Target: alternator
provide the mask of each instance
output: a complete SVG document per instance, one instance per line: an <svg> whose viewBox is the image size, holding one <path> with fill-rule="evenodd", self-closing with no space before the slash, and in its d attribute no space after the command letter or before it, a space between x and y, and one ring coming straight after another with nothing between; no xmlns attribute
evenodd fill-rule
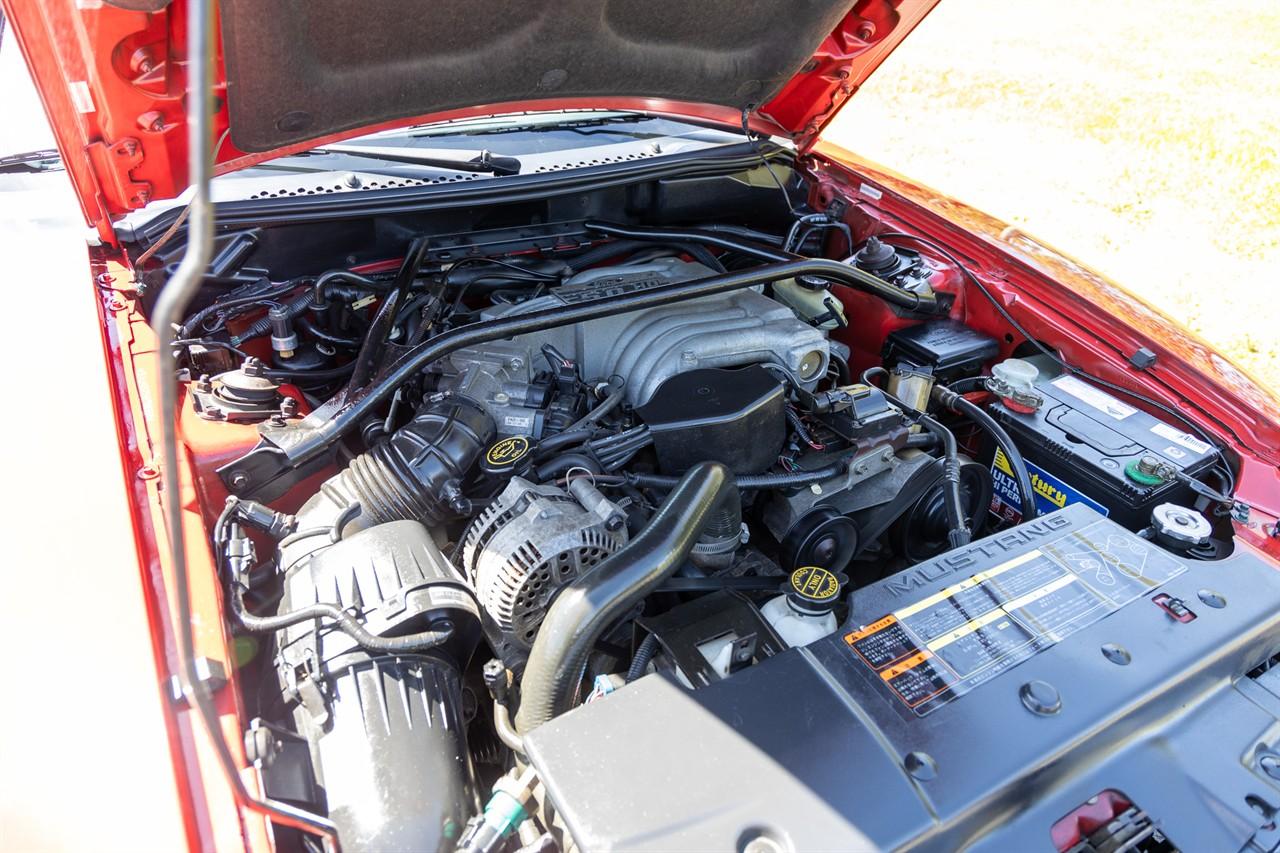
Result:
<svg viewBox="0 0 1280 853"><path fill-rule="evenodd" d="M482 607L508 641L525 649L531 647L549 601L556 591L622 547L628 541L624 513L584 477L571 480L568 493L554 485L536 485L514 476L499 497L475 519L464 539L463 566Z"/></svg>

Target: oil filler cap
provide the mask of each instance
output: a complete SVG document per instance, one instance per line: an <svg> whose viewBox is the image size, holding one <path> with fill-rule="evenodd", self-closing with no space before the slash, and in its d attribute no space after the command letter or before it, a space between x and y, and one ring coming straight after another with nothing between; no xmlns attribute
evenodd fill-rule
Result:
<svg viewBox="0 0 1280 853"><path fill-rule="evenodd" d="M789 576L786 591L788 604L797 612L809 615L822 615L831 612L838 601L847 578L817 566L805 566L795 569Z"/></svg>
<svg viewBox="0 0 1280 853"><path fill-rule="evenodd" d="M496 441L487 448L480 464L481 471L491 476L504 476L520 475L529 469L532 459L533 440L526 436L518 435L506 437Z"/></svg>

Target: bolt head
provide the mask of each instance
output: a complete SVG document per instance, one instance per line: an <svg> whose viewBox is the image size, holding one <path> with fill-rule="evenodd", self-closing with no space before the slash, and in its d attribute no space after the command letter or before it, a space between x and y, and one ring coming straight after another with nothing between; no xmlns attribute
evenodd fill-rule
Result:
<svg viewBox="0 0 1280 853"><path fill-rule="evenodd" d="M136 122L139 129L150 132L158 132L165 129L166 123L163 115L160 111L154 110L143 112L139 115Z"/></svg>
<svg viewBox="0 0 1280 853"><path fill-rule="evenodd" d="M1062 707L1062 699L1057 689L1047 682L1039 680L1033 680L1022 685L1019 690L1019 696L1024 706L1033 713L1042 716L1053 716L1060 712Z"/></svg>
<svg viewBox="0 0 1280 853"><path fill-rule="evenodd" d="M243 472L234 472L231 476L230 481L233 488L238 489L246 487L250 481L248 475Z"/></svg>
<svg viewBox="0 0 1280 853"><path fill-rule="evenodd" d="M938 769L936 761L927 753L920 751L914 751L905 756L903 763L904 769L914 778L920 781L931 781L937 777Z"/></svg>
<svg viewBox="0 0 1280 853"><path fill-rule="evenodd" d="M276 756L278 743L270 731L264 728L258 728L247 732L245 738L245 748L246 756L251 762L256 763L260 762L264 765L269 765Z"/></svg>

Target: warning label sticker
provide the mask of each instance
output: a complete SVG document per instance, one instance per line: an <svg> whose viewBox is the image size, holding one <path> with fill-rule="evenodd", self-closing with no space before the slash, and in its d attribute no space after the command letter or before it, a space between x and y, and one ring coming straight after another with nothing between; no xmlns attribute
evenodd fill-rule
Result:
<svg viewBox="0 0 1280 853"><path fill-rule="evenodd" d="M1122 420L1136 413L1137 409L1118 400L1114 397L1068 374L1053 380L1052 384L1061 390L1081 400L1097 410L1116 420Z"/></svg>
<svg viewBox="0 0 1280 853"><path fill-rule="evenodd" d="M1150 431L1162 437L1173 441L1197 454L1205 454L1211 449L1211 445L1185 432L1180 431L1164 423L1158 423L1151 427ZM1182 458L1177 456L1174 458Z"/></svg>
<svg viewBox="0 0 1280 853"><path fill-rule="evenodd" d="M847 644L899 700L921 717L1125 605L1186 570L1185 565L1150 544L1106 522L1099 522L962 580L844 636Z"/></svg>
<svg viewBox="0 0 1280 853"><path fill-rule="evenodd" d="M1107 508L1030 462L1025 462L1034 492L1034 500L1040 513L1045 514L1075 503L1083 503L1104 516L1110 515ZM993 486L991 512L999 518L1016 523L1022 519L1020 492L1010 464L1002 451L997 448L991 467Z"/></svg>

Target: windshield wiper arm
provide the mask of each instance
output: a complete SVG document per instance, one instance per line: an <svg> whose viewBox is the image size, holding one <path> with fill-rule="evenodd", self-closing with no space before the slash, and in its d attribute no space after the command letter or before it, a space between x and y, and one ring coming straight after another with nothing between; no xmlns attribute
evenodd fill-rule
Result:
<svg viewBox="0 0 1280 853"><path fill-rule="evenodd" d="M312 150L316 153L337 154L471 172L489 173L500 176L520 174L521 162L514 157L494 155L484 149L468 160L460 156L420 153L418 149L391 147L339 145L332 145Z"/></svg>
<svg viewBox="0 0 1280 853"><path fill-rule="evenodd" d="M6 173L21 172L40 172L61 169L62 165L60 154L56 149L45 149L0 157L0 172Z"/></svg>
<svg viewBox="0 0 1280 853"><path fill-rule="evenodd" d="M416 138L440 136L472 136L566 131L587 134L602 132L590 129L615 125L636 123L652 119L649 115L637 113L572 119L561 122L531 122L515 124L483 126L468 128L463 125L455 126L447 124L437 125L409 134Z"/></svg>

